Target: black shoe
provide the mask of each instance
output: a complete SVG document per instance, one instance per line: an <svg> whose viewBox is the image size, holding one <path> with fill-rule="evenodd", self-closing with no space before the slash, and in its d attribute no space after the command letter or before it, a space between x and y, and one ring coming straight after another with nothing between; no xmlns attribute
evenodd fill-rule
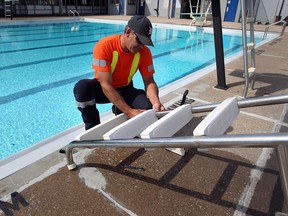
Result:
<svg viewBox="0 0 288 216"><path fill-rule="evenodd" d="M113 113L116 115L118 115L122 113L115 105L112 105L112 109L111 107Z"/></svg>
<svg viewBox="0 0 288 216"><path fill-rule="evenodd" d="M61 149L60 148L59 153L64 154L66 154L66 150L65 149Z"/></svg>

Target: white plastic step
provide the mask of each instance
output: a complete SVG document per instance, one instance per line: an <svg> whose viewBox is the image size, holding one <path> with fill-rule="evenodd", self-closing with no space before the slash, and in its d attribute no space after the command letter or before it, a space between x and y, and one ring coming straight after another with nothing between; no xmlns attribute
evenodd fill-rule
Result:
<svg viewBox="0 0 288 216"><path fill-rule="evenodd" d="M159 120L157 119L155 110L151 109L141 113L138 115L128 120L112 129L105 134L103 136L104 140L123 139L131 139L137 136L145 129L156 121Z"/></svg>
<svg viewBox="0 0 288 216"><path fill-rule="evenodd" d="M163 117L145 129L140 135L141 139L146 139L170 137L172 136L182 128L192 119L191 104L187 104L179 107L171 111ZM167 150L169 150L173 152L182 156L185 154L185 150L182 148L167 148Z"/></svg>
<svg viewBox="0 0 288 216"><path fill-rule="evenodd" d="M255 48L255 43L248 43L247 46L248 49L250 50Z"/></svg>
<svg viewBox="0 0 288 216"><path fill-rule="evenodd" d="M113 128L119 125L128 120L128 118L123 112L122 114L115 116L109 120L98 125L86 131L79 135L75 138L76 141L80 141L97 140L101 140L103 139L103 135Z"/></svg>
<svg viewBox="0 0 288 216"><path fill-rule="evenodd" d="M165 137L170 137L172 136L184 126L192 119L191 104L185 104L187 105L182 105L171 111L163 117L145 129L140 135L141 138L144 139L158 138Z"/></svg>
<svg viewBox="0 0 288 216"><path fill-rule="evenodd" d="M248 71L249 77L250 77L254 76L256 72L256 68L254 67L250 67L249 69L248 67Z"/></svg>
<svg viewBox="0 0 288 216"><path fill-rule="evenodd" d="M194 130L193 133L194 136L206 136L219 135L223 135L235 119L239 113L240 111L237 98L233 97L234 98L229 98L225 100L220 104L202 120Z"/></svg>

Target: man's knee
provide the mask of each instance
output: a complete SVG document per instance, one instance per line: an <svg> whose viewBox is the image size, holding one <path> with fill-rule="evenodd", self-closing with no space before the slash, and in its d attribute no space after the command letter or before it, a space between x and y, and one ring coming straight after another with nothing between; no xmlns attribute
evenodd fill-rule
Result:
<svg viewBox="0 0 288 216"><path fill-rule="evenodd" d="M147 98L145 90L144 92L143 90L144 94L139 94L134 100L132 104L132 105L134 108L147 110L152 108L152 105L148 98Z"/></svg>
<svg viewBox="0 0 288 216"><path fill-rule="evenodd" d="M83 80L81 80L76 83L73 90L75 98L78 101L82 101L91 100L91 87L89 81L90 80L85 79Z"/></svg>

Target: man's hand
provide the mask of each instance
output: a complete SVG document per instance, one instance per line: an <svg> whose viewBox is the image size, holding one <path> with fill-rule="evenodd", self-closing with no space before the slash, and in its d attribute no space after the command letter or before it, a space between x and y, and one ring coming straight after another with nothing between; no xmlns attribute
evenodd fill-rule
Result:
<svg viewBox="0 0 288 216"><path fill-rule="evenodd" d="M164 111L165 109L165 107L160 103L157 103L153 104L153 109L156 111Z"/></svg>
<svg viewBox="0 0 288 216"><path fill-rule="evenodd" d="M141 113L147 110L137 109L131 109L133 108L129 109L130 110L126 113L125 114L129 117L127 118L132 118Z"/></svg>

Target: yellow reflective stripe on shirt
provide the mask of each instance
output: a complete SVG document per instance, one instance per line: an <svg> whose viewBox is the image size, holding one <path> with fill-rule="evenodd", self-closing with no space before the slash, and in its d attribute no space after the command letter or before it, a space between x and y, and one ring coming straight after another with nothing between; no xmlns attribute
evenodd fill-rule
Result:
<svg viewBox="0 0 288 216"><path fill-rule="evenodd" d="M113 51L113 56L111 64L111 73L113 74L117 64L118 60L118 52L117 51Z"/></svg>
<svg viewBox="0 0 288 216"><path fill-rule="evenodd" d="M127 83L128 85L131 81L138 68L138 66L140 59L140 54L138 51L134 56L130 70L128 78L128 83ZM117 51L113 51L113 56L111 64L111 73L113 74L115 70L118 60L118 53Z"/></svg>
<svg viewBox="0 0 288 216"><path fill-rule="evenodd" d="M134 57L131 67L128 79L128 83L127 83L128 85L131 81L138 68L138 66L140 58L140 54L138 51L134 56Z"/></svg>

